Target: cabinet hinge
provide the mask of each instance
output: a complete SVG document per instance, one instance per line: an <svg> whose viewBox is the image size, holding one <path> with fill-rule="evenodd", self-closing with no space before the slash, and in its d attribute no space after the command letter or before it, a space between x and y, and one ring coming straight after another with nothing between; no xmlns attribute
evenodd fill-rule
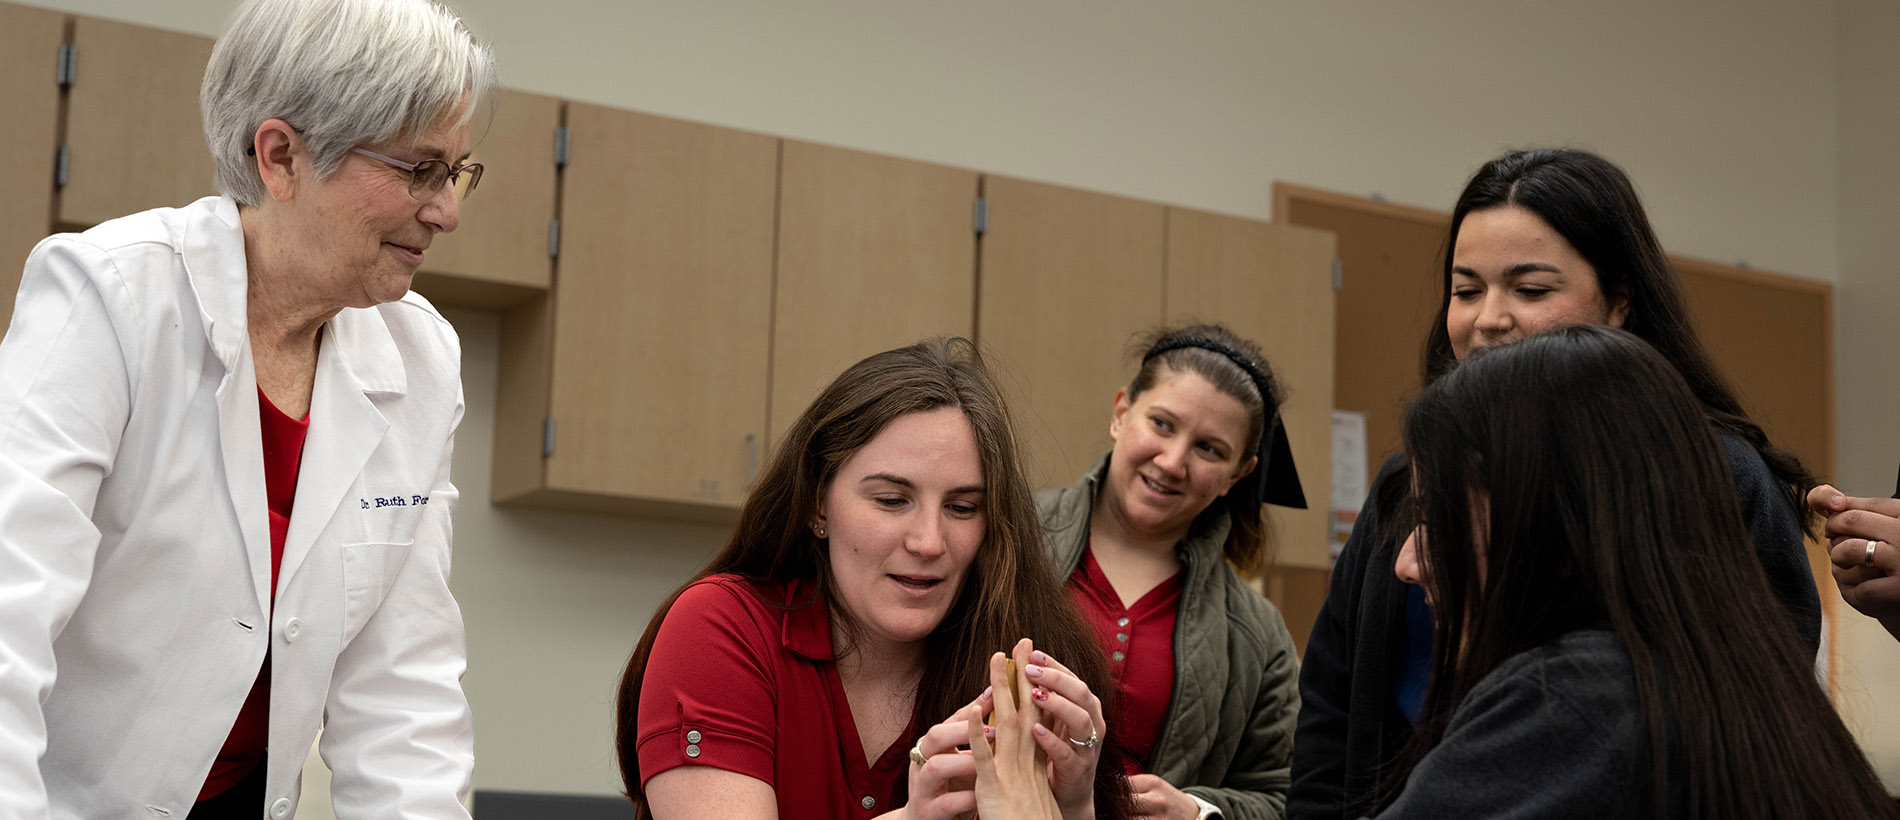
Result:
<svg viewBox="0 0 1900 820"><path fill-rule="evenodd" d="M1331 274L1332 278L1332 287L1335 292L1340 292L1343 288L1343 267L1342 260L1337 257L1332 262Z"/></svg>
<svg viewBox="0 0 1900 820"><path fill-rule="evenodd" d="M973 225L975 234L981 236L985 234L987 226L987 200L983 197L977 197L974 202Z"/></svg>
<svg viewBox="0 0 1900 820"><path fill-rule="evenodd" d="M61 145L58 150L56 162L56 188L64 188L68 182L70 162L70 145Z"/></svg>
<svg viewBox="0 0 1900 820"><path fill-rule="evenodd" d="M560 250L561 230L561 221L557 218L550 221L548 244L548 250L550 258L558 258Z"/></svg>
<svg viewBox="0 0 1900 820"><path fill-rule="evenodd" d="M69 44L62 44L58 50L56 73L58 86L63 89L71 86L74 82L76 75L76 46Z"/></svg>
<svg viewBox="0 0 1900 820"><path fill-rule="evenodd" d="M555 433L555 420L551 417L544 417L542 449L543 458L551 457L554 451Z"/></svg>
<svg viewBox="0 0 1900 820"><path fill-rule="evenodd" d="M570 130L564 126L556 127L555 135L554 162L557 168L563 167L568 163L570 154Z"/></svg>

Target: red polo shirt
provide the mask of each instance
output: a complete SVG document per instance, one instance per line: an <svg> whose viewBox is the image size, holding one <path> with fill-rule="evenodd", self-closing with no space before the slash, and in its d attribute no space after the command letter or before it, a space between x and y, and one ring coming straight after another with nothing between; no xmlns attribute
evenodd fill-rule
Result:
<svg viewBox="0 0 1900 820"><path fill-rule="evenodd" d="M774 786L780 817L871 818L904 804L908 750L920 734L915 717L897 740L869 767L834 660L827 608L822 601L801 606L811 595L807 581L755 586L733 575L715 575L690 584L667 613L652 647L641 690L637 750L642 786L658 773L683 765L707 765L749 776Z"/></svg>
<svg viewBox="0 0 1900 820"><path fill-rule="evenodd" d="M1182 574L1178 572L1126 607L1093 556L1092 548L1086 548L1067 585L1078 610L1091 625L1106 656L1117 691L1117 714L1108 716L1108 722L1128 756L1124 767L1129 775L1147 772L1172 697L1175 678L1173 640L1182 585Z"/></svg>

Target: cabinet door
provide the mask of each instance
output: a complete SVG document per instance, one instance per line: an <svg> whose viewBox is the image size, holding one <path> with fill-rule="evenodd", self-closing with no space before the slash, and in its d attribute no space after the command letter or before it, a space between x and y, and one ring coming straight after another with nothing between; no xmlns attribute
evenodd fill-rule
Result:
<svg viewBox="0 0 1900 820"><path fill-rule="evenodd" d="M78 16L71 37L77 54L74 81L69 93L66 138L70 150L67 182L60 195L58 221L70 227L87 227L112 218L155 207L180 206L214 192L212 164L203 131L197 92L214 42L207 38Z"/></svg>
<svg viewBox="0 0 1900 820"><path fill-rule="evenodd" d="M1275 524L1278 565L1324 569L1329 565L1329 504L1331 492L1331 419L1334 373L1334 296L1330 281L1335 242L1329 233L1179 209L1168 209L1166 311L1171 322L1217 322L1259 345L1289 397L1282 415L1309 509L1265 508Z"/></svg>
<svg viewBox="0 0 1900 820"><path fill-rule="evenodd" d="M1366 413L1368 470L1375 472L1387 457L1399 450L1399 416L1406 401L1419 390L1421 354L1443 293L1440 266L1450 222L1448 214L1280 183L1274 184L1276 222L1327 230L1337 237L1343 287L1338 293L1335 332L1336 382L1334 395L1336 408Z"/></svg>
<svg viewBox="0 0 1900 820"><path fill-rule="evenodd" d="M7 113L0 117L0 179L7 182L0 185L0 298L0 331L10 317L24 261L33 246L50 231L56 150L58 106L57 62L64 35L65 17L56 13L0 3L0 109Z"/></svg>
<svg viewBox="0 0 1900 820"><path fill-rule="evenodd" d="M588 105L569 104L568 120L572 149L563 187L563 246L555 295L550 413L555 426L554 448L545 465L550 489L730 508L741 502L761 457L765 421L778 146L775 138Z"/></svg>
<svg viewBox="0 0 1900 820"><path fill-rule="evenodd" d="M976 239L972 220L979 176L974 172L787 140L783 150L770 424L773 445L819 391L848 366L867 355L936 335L971 335L974 331Z"/></svg>
<svg viewBox="0 0 1900 820"><path fill-rule="evenodd" d="M1025 470L1034 488L1071 484L1110 443L1107 432L1116 391L1133 374L1135 363L1125 353L1132 336L1157 324L1163 317L1165 208L1159 205L1002 177L984 177L988 225L981 243L978 334L994 355L991 363L1004 385L1021 436Z"/></svg>
<svg viewBox="0 0 1900 820"><path fill-rule="evenodd" d="M515 303L546 289L551 279L550 224L554 218L556 187L555 141L561 115L561 100L505 89L498 92L490 110L478 111L471 130L472 161L485 165L480 188L461 205L459 229L437 237L415 282L415 289L436 302L473 306L497 306Z"/></svg>

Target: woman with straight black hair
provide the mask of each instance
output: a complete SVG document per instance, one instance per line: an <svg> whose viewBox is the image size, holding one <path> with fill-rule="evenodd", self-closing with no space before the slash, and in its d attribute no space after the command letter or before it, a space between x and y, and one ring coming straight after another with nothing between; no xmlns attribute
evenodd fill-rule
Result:
<svg viewBox="0 0 1900 820"><path fill-rule="evenodd" d="M1813 675L1811 654L1785 617L1749 545L1723 447L1697 395L1666 358L1632 334L1603 326L1566 327L1474 355L1427 388L1404 415L1412 494L1403 520L1416 526L1392 568L1405 582L1420 584L1433 604L1433 676L1419 725L1378 817L1872 818L1897 816L1896 809Z"/></svg>
<svg viewBox="0 0 1900 820"><path fill-rule="evenodd" d="M1719 437L1750 541L1784 612L1811 657L1820 647L1820 604L1803 542L1800 496L1816 483L1794 456L1774 446L1742 410L1693 333L1680 290L1630 181L1616 165L1594 154L1576 150L1542 149L1509 153L1482 166L1465 187L1454 209L1441 270L1443 297L1426 344L1422 382L1428 387L1472 353L1557 327L1587 323L1620 327L1645 340L1682 375ZM1289 816L1298 820L1356 817L1368 810L1383 778L1420 716L1430 673L1432 611L1419 588L1401 583L1387 570L1403 536L1381 526L1386 498L1405 489L1389 482L1404 460L1397 455L1380 471L1331 577L1331 587L1311 632L1301 671L1301 707L1288 801Z"/></svg>

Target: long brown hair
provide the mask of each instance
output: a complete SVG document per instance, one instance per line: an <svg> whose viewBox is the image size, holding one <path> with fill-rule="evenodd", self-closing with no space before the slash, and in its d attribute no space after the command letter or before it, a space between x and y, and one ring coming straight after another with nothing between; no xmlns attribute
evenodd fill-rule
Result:
<svg viewBox="0 0 1900 820"><path fill-rule="evenodd" d="M834 626L846 637L840 651L847 651L855 626L834 602L826 543L809 530L823 492L846 461L898 416L948 407L960 409L973 429L984 481L985 538L949 612L926 640L925 664L915 697L916 714L926 723L940 721L976 696L988 682L988 656L1026 636L1081 677L1108 707L1113 688L1101 652L1061 586L1041 547L1041 530L1018 459L1015 437L1004 402L974 343L962 338L939 338L870 356L850 367L821 392L787 432L743 506L737 528L721 552L663 604L648 625L622 675L617 703L616 747L624 785L643 818L652 816L644 798L637 757L639 703L644 675L654 640L675 600L692 581L725 572L765 585L802 578L818 590L813 604L831 607ZM1101 818L1127 816L1127 780L1104 752L1096 776L1096 810Z"/></svg>
<svg viewBox="0 0 1900 820"><path fill-rule="evenodd" d="M1285 399L1285 390L1256 344L1215 323L1160 328L1138 336L1128 349L1137 357L1158 345L1182 338L1203 339L1220 345L1247 359L1265 378L1266 396L1251 375L1222 353L1199 347L1179 347L1144 359L1126 389L1130 404L1169 374L1190 373L1203 377L1218 391L1238 401L1248 414L1248 430L1240 452L1243 459L1257 452L1263 437L1271 433L1268 425L1279 421L1278 411ZM1231 522L1224 548L1224 555L1244 578L1258 575L1266 563L1271 534L1268 520L1262 516L1258 483L1264 479L1264 463L1257 466L1233 485L1227 493L1210 504L1224 508Z"/></svg>
<svg viewBox="0 0 1900 820"><path fill-rule="evenodd" d="M1411 520L1424 526L1421 566L1434 606L1434 673L1413 747L1388 784L1388 798L1403 784L1407 768L1441 739L1458 705L1483 678L1513 656L1582 629L1614 631L1628 654L1646 742L1633 752L1647 765L1649 799L1658 818L1669 812L1672 780L1691 818L1896 817L1894 805L1813 675L1812 659L1779 606L1743 526L1732 475L1704 403L1666 357L1631 333L1606 326L1565 327L1475 354L1428 387L1404 414L1404 441L1414 478Z"/></svg>

